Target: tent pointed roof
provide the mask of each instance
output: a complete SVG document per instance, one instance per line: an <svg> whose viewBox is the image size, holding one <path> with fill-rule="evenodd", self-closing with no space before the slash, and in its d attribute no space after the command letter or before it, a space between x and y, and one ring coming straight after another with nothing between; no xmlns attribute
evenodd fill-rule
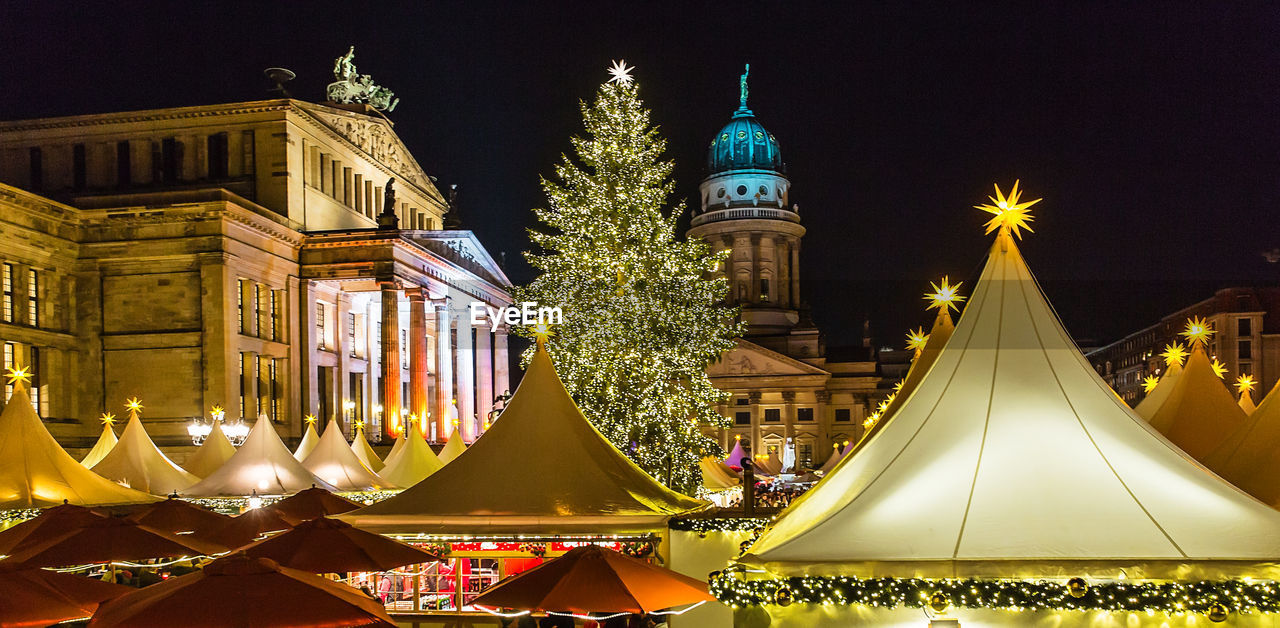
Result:
<svg viewBox="0 0 1280 628"><path fill-rule="evenodd" d="M312 452L302 463L307 470L342 491L362 491L392 488L390 483L386 482L364 464L350 447L335 419L331 419L317 445Z"/></svg>
<svg viewBox="0 0 1280 628"><path fill-rule="evenodd" d="M380 475L383 480L397 487L407 488L416 484L437 471L444 466L420 432L411 424L399 441L401 443L398 451L394 448L387 458L386 463Z"/></svg>
<svg viewBox="0 0 1280 628"><path fill-rule="evenodd" d="M206 478L218 469L235 454L236 449L227 437L221 426L221 421L215 421L208 436L194 454L185 461L184 469L199 478Z"/></svg>
<svg viewBox="0 0 1280 628"><path fill-rule="evenodd" d="M741 444L741 440L739 437L735 442L734 446L724 460L727 465L734 467L741 467L741 459L747 456Z"/></svg>
<svg viewBox="0 0 1280 628"><path fill-rule="evenodd" d="M1083 358L1046 301L1008 232L1002 229L958 327L928 373L885 428L816 487L796 501L755 543L747 562L763 562L776 572L961 578L972 575L1033 577L1062 574L1064 560L1098 577L1116 577L1136 564L1151 578L1160 564L1184 566L1189 561L1214 561L1219 570L1242 569L1236 561L1268 562L1280 557L1280 514L1212 475L1138 419Z"/></svg>
<svg viewBox="0 0 1280 628"><path fill-rule="evenodd" d="M333 491L334 487L316 477L294 458L282 441L269 420L259 418L241 446L229 460L203 480L190 487L184 494L190 496L247 496L255 492L260 495L285 495L294 493L315 485Z"/></svg>
<svg viewBox="0 0 1280 628"><path fill-rule="evenodd" d="M394 441L390 450L384 459L384 463L389 463L394 458L398 456L405 446L407 433L401 433Z"/></svg>
<svg viewBox="0 0 1280 628"><path fill-rule="evenodd" d="M38 416L23 385L19 384L15 388L0 416L0 496L0 509L42 508L66 503L88 506L154 502L157 498L143 492L125 487L102 477L82 465L65 452L48 431Z"/></svg>
<svg viewBox="0 0 1280 628"><path fill-rule="evenodd" d="M320 438L315 428L314 417L308 417L307 426L304 435L297 448L293 454L294 458L300 462L306 459L314 450L319 443Z"/></svg>
<svg viewBox="0 0 1280 628"><path fill-rule="evenodd" d="M724 491L741 485L741 479L721 461L715 457L705 457L699 461L703 487L710 491Z"/></svg>
<svg viewBox="0 0 1280 628"><path fill-rule="evenodd" d="M383 461L372 448L369 444L364 434L363 426L357 422L356 433L351 444L353 452L359 460L376 473L381 472L386 465Z"/></svg>
<svg viewBox="0 0 1280 628"><path fill-rule="evenodd" d="M1280 451L1280 391L1280 381L1257 407L1244 424L1204 458L1205 465L1233 484L1273 507L1280 508L1280 456L1275 452Z"/></svg>
<svg viewBox="0 0 1280 628"><path fill-rule="evenodd" d="M1184 369L1181 363L1172 363L1160 378L1156 386L1134 407L1134 411L1141 417L1150 422L1154 415L1169 397Z"/></svg>
<svg viewBox="0 0 1280 628"><path fill-rule="evenodd" d="M438 456L442 463L447 464L456 458L465 451L467 447L461 436L460 430L454 429L446 443L439 453Z"/></svg>
<svg viewBox="0 0 1280 628"><path fill-rule="evenodd" d="M1209 359L1201 343L1195 343L1187 363L1166 399L1150 418L1151 425L1175 444L1199 461L1245 423L1246 417L1224 382L1214 372Z"/></svg>
<svg viewBox="0 0 1280 628"><path fill-rule="evenodd" d="M1245 414L1247 416L1251 415L1257 408L1257 407L1253 400L1250 392L1246 390L1241 392L1238 403L1237 404Z"/></svg>
<svg viewBox="0 0 1280 628"><path fill-rule="evenodd" d="M117 443L118 439L114 432L110 422L104 422L103 431L93 447L81 461L81 464L87 468L91 468L105 457Z"/></svg>
<svg viewBox="0 0 1280 628"><path fill-rule="evenodd" d="M200 479L178 466L159 450L145 430L137 412L133 411L115 447L91 469L106 478L146 492L158 495L166 495L175 491L182 492Z"/></svg>
<svg viewBox="0 0 1280 628"><path fill-rule="evenodd" d="M525 375L505 409L485 435L470 446L467 453L401 494L345 516L355 525L374 530L454 531L471 530L556 532L563 530L650 530L662 526L671 515L705 507L706 503L677 493L657 482L606 440L581 413L557 375L545 348L540 341ZM552 455L525 455L529 452L556 452Z"/></svg>
<svg viewBox="0 0 1280 628"><path fill-rule="evenodd" d="M833 446L833 452L818 470L824 475L830 473L852 448L848 446L841 449L836 442Z"/></svg>

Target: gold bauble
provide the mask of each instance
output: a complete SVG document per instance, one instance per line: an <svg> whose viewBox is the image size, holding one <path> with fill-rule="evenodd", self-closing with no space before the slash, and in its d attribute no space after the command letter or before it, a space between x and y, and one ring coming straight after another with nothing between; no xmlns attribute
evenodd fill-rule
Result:
<svg viewBox="0 0 1280 628"><path fill-rule="evenodd" d="M785 607L791 605L793 601L793 592L787 587L781 587L775 591L774 600L777 605Z"/></svg>
<svg viewBox="0 0 1280 628"><path fill-rule="evenodd" d="M1083 598L1088 592L1089 586L1084 579L1079 577L1074 577L1067 581L1067 591L1072 598Z"/></svg>
<svg viewBox="0 0 1280 628"><path fill-rule="evenodd" d="M940 613L944 612L950 606L950 600L946 595L940 592L935 592L930 596L928 604L931 609L935 612Z"/></svg>
<svg viewBox="0 0 1280 628"><path fill-rule="evenodd" d="M1207 616L1210 621L1217 623L1221 623L1227 619L1229 612L1226 606L1220 603L1215 603L1208 609Z"/></svg>

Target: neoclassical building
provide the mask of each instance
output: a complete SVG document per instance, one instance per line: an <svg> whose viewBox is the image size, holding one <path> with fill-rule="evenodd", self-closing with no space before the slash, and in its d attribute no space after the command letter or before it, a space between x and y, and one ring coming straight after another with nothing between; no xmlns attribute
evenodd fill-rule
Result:
<svg viewBox="0 0 1280 628"><path fill-rule="evenodd" d="M471 441L485 428L496 398L510 389L506 330L472 325L468 310L473 301L496 307L510 304L508 278L470 231L444 228L450 203L397 137L389 119L365 105L318 104L289 98L217 105L0 122L0 278L4 279L0 334L5 364L31 365L36 373L33 395L52 432L70 446L83 445L99 432L97 418L104 410L119 413L126 397L140 396L149 430L162 444L181 445L189 422L222 405L229 421L267 417L287 436L300 435L306 414L368 423L370 436L402 430L405 414L429 417L428 436L442 441L456 426Z"/></svg>
<svg viewBox="0 0 1280 628"><path fill-rule="evenodd" d="M708 150L708 176L700 183L700 205L687 236L705 239L717 251L730 251L720 271L730 284L727 302L740 308L740 317L747 329L744 338L708 370L714 385L733 394L730 401L719 409L733 424L713 435L728 449L738 437L756 453L779 451L788 439L794 439L799 464L816 468L831 454L833 444L855 439L862 433L862 420L887 392L871 347L856 347L853 355L832 359L802 300L799 271L801 240L805 232L797 204L790 202L791 188L776 138L761 125L747 105L746 73L741 78L740 106L726 125L711 140Z"/></svg>

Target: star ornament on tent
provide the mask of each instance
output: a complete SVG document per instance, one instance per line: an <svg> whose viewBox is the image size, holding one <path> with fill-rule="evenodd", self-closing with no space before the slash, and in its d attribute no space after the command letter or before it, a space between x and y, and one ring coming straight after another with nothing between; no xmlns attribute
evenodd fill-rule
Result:
<svg viewBox="0 0 1280 628"><path fill-rule="evenodd" d="M1187 321L1185 330L1179 334L1184 336L1193 347L1197 342L1202 346L1207 345L1209 338L1216 332L1208 322L1203 317L1193 317Z"/></svg>
<svg viewBox="0 0 1280 628"><path fill-rule="evenodd" d="M1215 357L1211 363L1211 367L1216 375L1221 379L1225 379L1228 370L1224 364L1222 363Z"/></svg>
<svg viewBox="0 0 1280 628"><path fill-rule="evenodd" d="M1167 366L1181 366L1188 355L1186 348L1180 343L1175 342L1167 345L1161 355L1164 359Z"/></svg>
<svg viewBox="0 0 1280 628"><path fill-rule="evenodd" d="M1159 378L1154 375L1150 375L1143 379L1142 385L1145 393L1150 393L1159 384Z"/></svg>
<svg viewBox="0 0 1280 628"><path fill-rule="evenodd" d="M358 420L354 422L354 426L357 431L361 431L365 428L365 424L363 420Z"/></svg>
<svg viewBox="0 0 1280 628"><path fill-rule="evenodd" d="M1256 382L1252 375L1246 374L1242 374L1236 379L1235 386L1240 394L1253 391L1255 388Z"/></svg>
<svg viewBox="0 0 1280 628"><path fill-rule="evenodd" d="M989 234L997 229L1002 233L1012 232L1017 238L1021 240L1021 229L1025 229L1029 232L1034 232L1029 223L1035 220L1028 209L1043 199L1038 198L1030 201L1020 202L1020 197L1022 193L1019 189L1020 182L1016 180L1007 198L1002 192L996 183L994 197L989 196L991 204L974 205L975 208L993 214L993 218L986 223L986 233Z"/></svg>
<svg viewBox="0 0 1280 628"><path fill-rule="evenodd" d="M211 408L210 414L212 419L214 422L221 421L225 418L225 410L219 405L216 405Z"/></svg>
<svg viewBox="0 0 1280 628"><path fill-rule="evenodd" d="M544 343L555 334L550 324L544 321L536 324L532 327L532 333L535 339L539 344Z"/></svg>
<svg viewBox="0 0 1280 628"><path fill-rule="evenodd" d="M308 414L304 416L304 420L308 425L313 426L317 423L317 419L313 414Z"/></svg>
<svg viewBox="0 0 1280 628"><path fill-rule="evenodd" d="M112 426L115 422L116 416L109 412L104 412L100 417L100 421L106 426Z"/></svg>
<svg viewBox="0 0 1280 628"><path fill-rule="evenodd" d="M6 369L6 376L8 380L8 384L13 385L20 384L30 385L32 375L28 367L15 368L11 367Z"/></svg>
<svg viewBox="0 0 1280 628"><path fill-rule="evenodd" d="M958 312L957 304L967 300L957 292L963 282L958 282L953 285L949 283L949 276L944 276L940 283L929 282L933 291L924 295L923 299L930 302L925 310L934 309L950 309Z"/></svg>
<svg viewBox="0 0 1280 628"><path fill-rule="evenodd" d="M127 400L125 404L126 409L131 413L138 413L142 410L143 406L141 403L139 398L135 396Z"/></svg>
<svg viewBox="0 0 1280 628"><path fill-rule="evenodd" d="M925 334L922 327L915 330L909 331L906 336L906 349L914 351L917 357L926 345L930 334Z"/></svg>
<svg viewBox="0 0 1280 628"><path fill-rule="evenodd" d="M622 85L631 85L634 80L630 73L635 68L626 65L625 60L616 60L611 67L607 70L611 77L608 82L615 83Z"/></svg>

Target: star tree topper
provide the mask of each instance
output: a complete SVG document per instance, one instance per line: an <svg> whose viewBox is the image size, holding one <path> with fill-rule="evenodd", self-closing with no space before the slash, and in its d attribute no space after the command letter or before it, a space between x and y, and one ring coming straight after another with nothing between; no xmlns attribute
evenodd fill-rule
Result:
<svg viewBox="0 0 1280 628"><path fill-rule="evenodd" d="M957 304L963 302L966 298L958 294L958 290L963 282L958 282L953 285L949 284L949 276L944 276L940 283L930 282L933 291L924 295L923 299L930 302L926 309L937 309L941 312L947 309L958 311Z"/></svg>
<svg viewBox="0 0 1280 628"><path fill-rule="evenodd" d="M974 205L974 207L994 215L986 224L986 233L989 234L997 229L1002 233L1012 232L1017 238L1021 238L1020 229L1024 228L1029 232L1034 232L1029 223L1035 220L1028 209L1043 199L1020 202L1019 180L1016 180L1007 198L1002 192L996 183L994 197L989 197L991 204Z"/></svg>
<svg viewBox="0 0 1280 628"><path fill-rule="evenodd" d="M616 83L622 85L630 85L634 80L630 73L635 67L627 66L625 60L617 60L613 62L613 65L607 70L611 77L608 82Z"/></svg>

